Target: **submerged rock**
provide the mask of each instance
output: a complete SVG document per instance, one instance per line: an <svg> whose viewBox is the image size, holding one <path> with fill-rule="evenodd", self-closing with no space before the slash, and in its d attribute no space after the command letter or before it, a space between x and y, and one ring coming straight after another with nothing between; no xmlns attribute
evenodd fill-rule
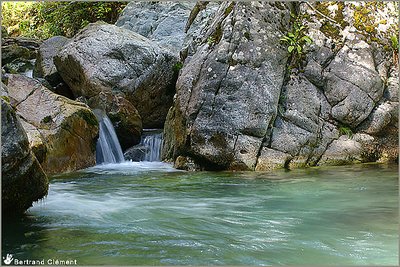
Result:
<svg viewBox="0 0 400 267"><path fill-rule="evenodd" d="M89 99L96 96L101 92L120 96L132 103L139 112L144 126L149 128L162 127L168 110L171 105L174 92L174 66L177 62L177 58L167 51L148 39L132 31L108 24L95 23L90 24L74 37L59 53L55 58L55 64L64 81L69 85L75 96L83 96Z"/></svg>
<svg viewBox="0 0 400 267"><path fill-rule="evenodd" d="M2 142L1 151L1 156L2 196L2 210L3 216L9 216L18 214L23 212L31 206L33 202L42 198L47 194L48 186L48 182L47 177L39 163L29 147L28 137L18 117L9 102L6 90L2 84L1 111L1 138Z"/></svg>
<svg viewBox="0 0 400 267"><path fill-rule="evenodd" d="M95 164L95 149L98 132L98 123L96 118L89 108L84 104L71 100L59 95L55 94L43 86L39 81L20 75L10 75L8 81L8 86L10 101L11 105L16 109L17 113L21 119L22 125L27 133L30 146L47 174L52 174L76 170L91 166Z"/></svg>

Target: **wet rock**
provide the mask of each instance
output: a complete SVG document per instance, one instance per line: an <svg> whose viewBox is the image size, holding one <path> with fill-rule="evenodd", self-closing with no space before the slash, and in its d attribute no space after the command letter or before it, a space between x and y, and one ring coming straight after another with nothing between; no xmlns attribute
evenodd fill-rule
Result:
<svg viewBox="0 0 400 267"><path fill-rule="evenodd" d="M171 105L174 92L174 67L177 62L177 58L148 39L132 31L109 24L95 23L89 25L79 33L67 44L63 48L56 57L54 61L58 71L64 80L70 87L76 97L82 96L89 98L96 96L101 92L110 93L122 96L134 105L142 118L143 126L147 128L159 128L163 126L168 109Z"/></svg>
<svg viewBox="0 0 400 267"><path fill-rule="evenodd" d="M38 158L45 172L49 174L72 171L95 165L95 147L98 134L98 123L96 118L89 108L83 104L55 94L43 86L39 81L20 75L10 75L8 81L8 86L10 102L16 110L18 115L23 122L22 125L27 133L30 146L35 154Z"/></svg>
<svg viewBox="0 0 400 267"><path fill-rule="evenodd" d="M42 198L47 194L48 186L48 182L47 177L30 148L28 138L24 130L16 113L7 100L7 90L2 88L1 107L1 127L2 137L1 135L2 145L1 153L2 159L2 170L1 174L2 178L2 210L3 216L11 216L23 212L31 206L33 202Z"/></svg>
<svg viewBox="0 0 400 267"><path fill-rule="evenodd" d="M183 156L178 156L175 161L174 166L177 169L189 171L199 171L203 169L200 165L195 162L192 158Z"/></svg>
<svg viewBox="0 0 400 267"><path fill-rule="evenodd" d="M260 155L258 158L257 165L255 169L257 171L266 171L270 170L288 168L288 163L292 160L292 156L286 153L281 152L267 147L263 147Z"/></svg>
<svg viewBox="0 0 400 267"><path fill-rule="evenodd" d="M143 161L145 157L145 154L149 152L150 148L139 144L140 145L137 145L128 149L128 150L124 152L124 156L125 160L139 161Z"/></svg>
<svg viewBox="0 0 400 267"><path fill-rule="evenodd" d="M141 135L142 129L142 122L141 117L136 109L131 102L127 101L124 97L105 92L101 92L97 95L84 101L93 109L98 109L103 110L107 113L109 118L113 124L120 143L122 149L125 150L140 142Z"/></svg>
<svg viewBox="0 0 400 267"><path fill-rule="evenodd" d="M366 150L366 146L373 143L374 139L372 136L365 134L356 134L352 137L345 135L340 136L339 139L333 141L326 150L318 164L321 165L345 165L364 162L367 162L365 155Z"/></svg>

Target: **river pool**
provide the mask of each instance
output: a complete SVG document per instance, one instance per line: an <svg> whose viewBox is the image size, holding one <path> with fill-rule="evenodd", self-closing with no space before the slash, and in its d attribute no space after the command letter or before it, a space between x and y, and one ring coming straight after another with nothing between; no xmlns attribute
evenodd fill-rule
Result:
<svg viewBox="0 0 400 267"><path fill-rule="evenodd" d="M360 165L337 167L313 168L301 170L265 172L189 172L177 171L167 164L158 162L126 162L93 167L80 172L52 177L48 196L29 209L25 217L11 220L3 218L2 254L12 253L15 259L43 259L76 260L79 265L318 265L398 265L399 224L398 187L398 166L376 165Z"/></svg>

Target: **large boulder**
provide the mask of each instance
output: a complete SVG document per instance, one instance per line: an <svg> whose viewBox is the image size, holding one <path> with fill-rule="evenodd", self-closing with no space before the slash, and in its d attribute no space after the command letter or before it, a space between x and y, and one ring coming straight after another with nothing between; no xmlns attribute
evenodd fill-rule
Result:
<svg viewBox="0 0 400 267"><path fill-rule="evenodd" d="M182 46L185 36L185 26L192 8L195 6L195 2L130 2L125 8L121 14L115 25L125 28L140 34L157 43L168 48L176 54L178 54Z"/></svg>
<svg viewBox="0 0 400 267"><path fill-rule="evenodd" d="M202 31L202 40L194 51L190 51L185 61L177 82L177 94L174 106L169 113L165 129L164 159L175 159L179 156L189 156L210 169L255 169L258 155L264 141L268 138L276 116L280 93L286 69L287 55L286 48L279 44L279 38L283 34L282 30L289 26L290 8L287 4L255 3L226 3L222 4L207 26Z"/></svg>
<svg viewBox="0 0 400 267"><path fill-rule="evenodd" d="M218 9L205 2L196 4L189 17L187 34L181 56L185 61L177 82L177 92L174 105L170 110L164 130L163 159L175 161L175 166L185 169L249 169L262 170L373 161L396 161L398 153L397 144L398 136L398 87L393 71L389 71L390 53L384 50L363 26L355 21L363 5L324 2L308 4L266 3L217 3ZM293 9L300 14L296 22L309 26L303 31L314 40L311 45L305 44L297 58L281 45L280 38L295 30L295 24L289 25L288 16ZM378 36L387 38L388 34L377 31ZM189 168L188 162L197 168Z"/></svg>
<svg viewBox="0 0 400 267"><path fill-rule="evenodd" d="M21 119L24 128L28 135L30 146L47 174L52 174L77 170L94 165L95 163L95 148L98 135L98 123L96 118L90 109L84 104L69 99L51 92L38 81L21 75L10 75L8 81L8 86L10 102Z"/></svg>
<svg viewBox="0 0 400 267"><path fill-rule="evenodd" d="M83 96L89 99L96 96L101 92L110 93L123 97L132 103L140 113L144 128L162 128L169 108L172 104L172 100L174 92L175 76L174 67L177 62L177 58L167 51L148 39L129 30L112 25L100 23L89 24L89 25L80 32L67 44L63 48L54 59L55 64L59 73L72 90L75 96Z"/></svg>
<svg viewBox="0 0 400 267"><path fill-rule="evenodd" d="M2 210L3 216L9 216L21 213L30 207L34 201L41 199L47 194L48 186L48 181L47 177L30 148L28 138L21 124L19 119L14 110L8 101L9 100L4 85L2 85L1 110L1 138L2 142L1 151L1 162L2 192Z"/></svg>
<svg viewBox="0 0 400 267"><path fill-rule="evenodd" d="M56 86L63 81L61 77L58 73L53 61L54 56L57 54L68 41L69 39L65 37L61 36L55 36L48 39L41 44L38 50L35 66L33 70L33 77L38 78L43 78L47 80L52 86Z"/></svg>

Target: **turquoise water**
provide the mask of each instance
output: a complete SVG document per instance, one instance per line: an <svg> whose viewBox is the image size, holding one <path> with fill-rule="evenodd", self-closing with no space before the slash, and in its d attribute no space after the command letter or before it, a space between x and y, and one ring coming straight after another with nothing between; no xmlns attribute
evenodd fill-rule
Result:
<svg viewBox="0 0 400 267"><path fill-rule="evenodd" d="M263 173L245 172L205 172L193 173L178 171L163 163L124 163L96 167L72 174L55 177L51 182L48 197L32 207L22 219L3 222L3 254L12 253L16 259L76 259L78 264L85 265L310 265L398 265L398 166L364 165Z"/></svg>

